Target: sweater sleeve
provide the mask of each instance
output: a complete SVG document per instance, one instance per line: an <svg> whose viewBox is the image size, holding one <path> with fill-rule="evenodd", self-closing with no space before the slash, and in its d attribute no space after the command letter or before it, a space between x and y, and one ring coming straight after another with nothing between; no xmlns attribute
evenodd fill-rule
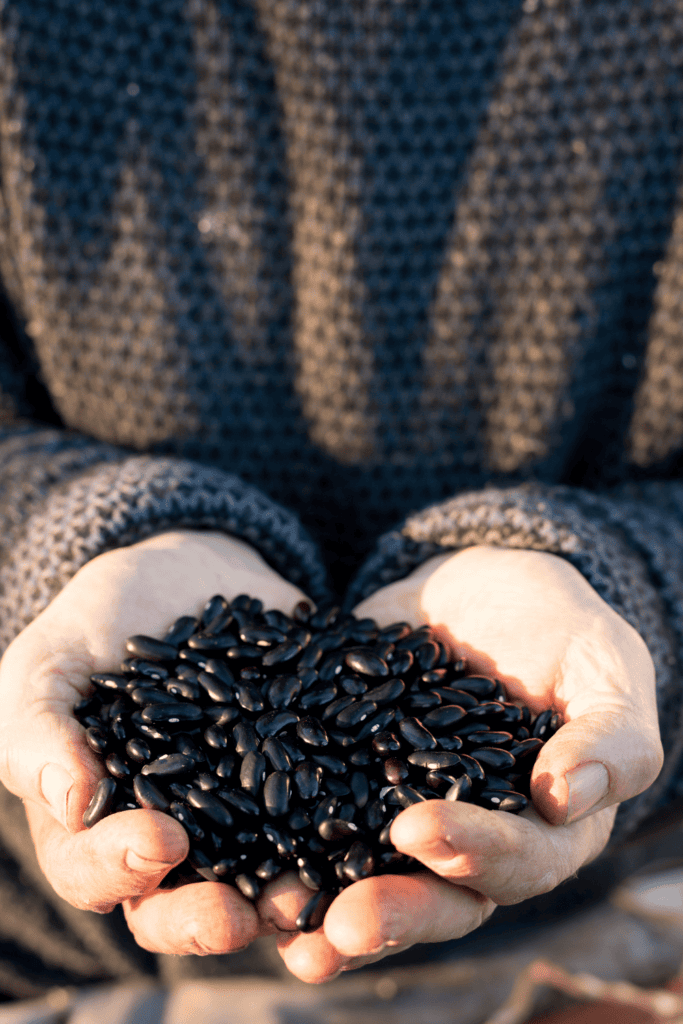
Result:
<svg viewBox="0 0 683 1024"><path fill-rule="evenodd" d="M131 544L161 530L183 527L222 530L251 543L279 573L318 601L326 597L325 573L316 546L292 513L234 475L182 459L136 455L71 432L49 428L29 421L5 427L0 433L0 644L3 649L50 601L83 564L108 549Z"/></svg>
<svg viewBox="0 0 683 1024"><path fill-rule="evenodd" d="M349 592L353 605L380 587L401 578L432 555L479 544L547 551L567 559L580 571L604 600L636 629L645 640L655 664L660 727L666 762L660 776L648 790L620 806L612 835L611 847L623 841L650 812L683 793L681 762L683 743L681 664L683 649L683 485L673 482L634 485L611 492L598 494L573 488L532 484L506 489L491 488L463 494L408 517L402 525L384 535L360 571Z"/></svg>

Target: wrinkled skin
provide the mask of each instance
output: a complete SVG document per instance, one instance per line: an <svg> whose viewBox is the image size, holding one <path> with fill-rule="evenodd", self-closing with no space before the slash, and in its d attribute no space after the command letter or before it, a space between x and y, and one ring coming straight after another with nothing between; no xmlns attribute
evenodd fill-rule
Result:
<svg viewBox="0 0 683 1024"><path fill-rule="evenodd" d="M332 904L322 928L308 936L295 932L293 921L311 894L293 874L284 876L267 886L255 907L226 884L205 882L169 891L157 888L167 872L187 855L187 839L181 826L167 815L142 809L116 814L85 831L80 820L103 771L70 711L87 689L90 673L118 664L126 637L137 631L159 636L178 615L199 612L208 595L246 592L287 613L304 595L279 576L248 545L217 532L175 531L103 555L84 566L37 619L14 640L0 664L0 700L5 712L0 739L0 781L23 799L41 867L57 892L75 906L105 913L120 901L137 942L147 950L169 953L226 953L246 947L257 936L276 932L279 950L291 973L314 984L417 943L446 941L474 930L501 904L512 904L549 890L598 855L608 841L618 803L652 784L662 766L651 658L640 636L603 601L568 562L545 553L476 547L431 559L405 579L380 590L355 610L385 625L398 620L434 625L455 656L466 655L473 669L500 677L512 698L530 705L534 713L551 706L562 712L566 723L541 751L532 776L533 807L519 817L466 804L429 801L404 810L392 825L391 838L398 849L421 860L426 870L409 876L370 878L349 887Z"/></svg>

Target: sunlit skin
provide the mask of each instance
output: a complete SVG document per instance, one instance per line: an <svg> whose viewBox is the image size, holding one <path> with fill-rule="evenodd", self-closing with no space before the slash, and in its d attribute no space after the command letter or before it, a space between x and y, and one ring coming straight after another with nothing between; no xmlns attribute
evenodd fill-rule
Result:
<svg viewBox="0 0 683 1024"><path fill-rule="evenodd" d="M566 723L544 748L532 774L533 807L519 817L470 805L431 801L408 808L394 822L390 836L398 849L419 859L426 869L414 875L371 878L350 886L331 905L322 928L309 936L295 932L294 921L311 894L294 875L285 875L266 887L255 908L227 884L205 882L170 891L158 889L165 873L187 855L187 839L181 826L167 815L141 809L117 814L85 831L81 818L103 770L70 712L75 700L89 689L89 674L118 664L127 635L142 632L160 636L177 615L199 612L208 595L246 592L287 613L304 594L280 577L248 545L219 533L176 530L98 557L81 569L40 616L14 640L0 663L0 699L5 713L0 733L0 781L23 799L40 863L54 889L74 906L106 913L120 901L137 942L147 950L168 953L229 953L245 947L258 936L275 932L284 963L295 976L315 984L414 944L448 940L476 929L499 904L512 904L549 890L599 853L607 843L618 803L648 787L662 768L652 661L642 640L565 560L545 553L478 547L433 558L405 580L380 590L355 610L385 625L398 620L435 625L455 656L465 654L474 669L499 676L514 699L528 703L535 712L549 706L561 711ZM567 773L584 765L599 765L592 786L572 795L569 821ZM609 789L601 796L594 781L604 779Z"/></svg>

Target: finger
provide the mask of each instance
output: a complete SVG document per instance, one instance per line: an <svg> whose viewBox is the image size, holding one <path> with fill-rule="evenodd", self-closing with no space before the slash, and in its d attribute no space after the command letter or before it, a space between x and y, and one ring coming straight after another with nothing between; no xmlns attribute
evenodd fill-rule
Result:
<svg viewBox="0 0 683 1024"><path fill-rule="evenodd" d="M296 919L313 894L296 875L290 872L281 876L266 887L257 904L258 911L265 930L276 933L278 949L289 971L301 980L313 984L320 984L333 979L342 971L354 969L379 959L382 955L363 957L350 957L342 954L332 946L326 937L323 928L308 934L300 933L296 927Z"/></svg>
<svg viewBox="0 0 683 1024"><path fill-rule="evenodd" d="M0 777L5 787L21 798L44 806L65 827L74 832L83 828L82 816L104 771L101 763L85 741L85 731L73 716L73 707L89 687L88 676L95 669L75 641L68 653L53 653L39 640L34 643L34 630L29 626L22 638L8 649L3 659L0 677L0 698L3 708L3 723L0 727L0 749L2 753Z"/></svg>
<svg viewBox="0 0 683 1024"><path fill-rule="evenodd" d="M185 885L173 890L160 890L149 895L134 899L124 904L124 914L137 944L154 953L212 955L235 952L245 947L259 935L259 923L256 910L237 890L224 884L213 881Z"/></svg>
<svg viewBox="0 0 683 1024"><path fill-rule="evenodd" d="M600 635L577 638L570 644L560 670L561 680L557 687L557 699L567 698L564 714L565 724L543 747L532 772L531 792L536 808L551 824L566 824L639 794L654 782L662 767L663 758L656 704L654 666L644 643L626 623L621 623L633 635L626 666L623 642Z"/></svg>
<svg viewBox="0 0 683 1024"><path fill-rule="evenodd" d="M460 937L479 927L496 906L482 894L460 886L455 886L428 871L408 875L375 876L356 883L341 893L328 910L324 923L325 937L337 951L349 957L372 957L376 959L416 943L441 942Z"/></svg>
<svg viewBox="0 0 683 1024"><path fill-rule="evenodd" d="M434 873L451 883L467 886L501 905L513 904L551 890L596 856L606 846L617 808L609 808L582 821L566 826L550 826L532 809L523 816L491 811L471 804L434 800L414 805L401 813L392 824L391 841L400 851L417 859Z"/></svg>
<svg viewBox="0 0 683 1024"><path fill-rule="evenodd" d="M26 802L26 812L40 866L56 892L75 907L106 913L121 901L155 890L172 866L185 859L189 846L187 836L181 825L167 814L143 809L118 813L102 820L91 829L72 834L65 830L42 804Z"/></svg>

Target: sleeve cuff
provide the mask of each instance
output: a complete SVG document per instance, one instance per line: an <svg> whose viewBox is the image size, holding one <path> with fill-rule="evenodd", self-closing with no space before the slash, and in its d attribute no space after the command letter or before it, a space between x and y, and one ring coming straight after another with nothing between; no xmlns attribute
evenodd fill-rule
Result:
<svg viewBox="0 0 683 1024"><path fill-rule="evenodd" d="M233 475L179 459L138 456L128 457L112 449L105 463L101 451L96 465L79 466L81 471L47 489L37 488L30 512L16 524L6 546L0 595L0 642L4 647L45 608L80 567L104 551L132 544L162 530L183 527L221 530L249 542L284 577L302 588L317 603L329 597L325 571L317 548L294 514L268 499L263 493Z"/></svg>

